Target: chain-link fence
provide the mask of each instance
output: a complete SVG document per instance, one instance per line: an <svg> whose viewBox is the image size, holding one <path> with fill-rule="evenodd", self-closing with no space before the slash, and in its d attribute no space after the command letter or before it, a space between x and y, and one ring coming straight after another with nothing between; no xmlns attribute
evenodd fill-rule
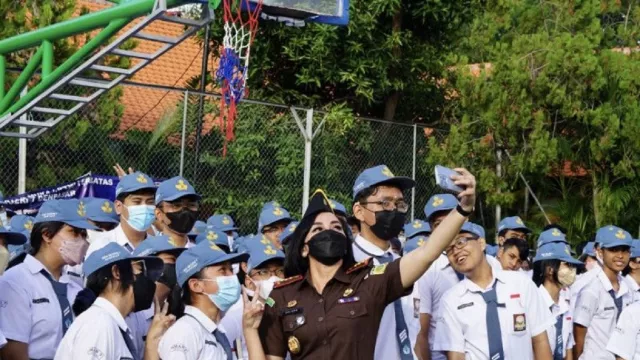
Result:
<svg viewBox="0 0 640 360"><path fill-rule="evenodd" d="M239 105L233 140L225 143L224 125L218 114L219 97L174 89L127 85L112 90L51 130L27 144L26 177L26 192L72 180L86 173L113 174L112 166L117 163L143 171L156 178L166 178L180 174L188 178L203 196L202 219L216 212L228 213L236 219L243 232L254 232L259 210L264 202L276 199L297 216L301 214L305 184L305 137L307 109L297 109L298 124L290 107L284 105L244 102ZM354 118L347 128L338 120L327 120L327 113L314 110L312 123L315 134L311 143L308 189L321 188L350 209L351 203L351 190L356 177L361 170L379 164L386 164L398 175L415 176L419 186L405 196L414 204L410 213L417 218L423 218L422 208L434 190L432 169L428 169L424 160L428 138L441 135L431 129L370 119ZM0 151L11 156L0 157L0 165L3 170L0 185L5 195L16 194L19 180L18 139L0 137Z"/></svg>

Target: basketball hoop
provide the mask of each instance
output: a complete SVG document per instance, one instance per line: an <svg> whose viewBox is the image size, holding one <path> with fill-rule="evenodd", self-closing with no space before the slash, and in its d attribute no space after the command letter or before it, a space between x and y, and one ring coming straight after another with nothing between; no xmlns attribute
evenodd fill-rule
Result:
<svg viewBox="0 0 640 360"><path fill-rule="evenodd" d="M224 129L225 137L223 155L226 155L228 141L233 140L234 136L233 130L236 116L236 107L239 101L245 96L248 91L246 87L248 79L248 71L251 45L255 37L258 27L258 21L262 6L262 0L255 2L252 8L248 0L223 0L224 16L224 28L223 51L220 58L220 62L216 74L216 78L221 88L220 114L224 120Z"/></svg>

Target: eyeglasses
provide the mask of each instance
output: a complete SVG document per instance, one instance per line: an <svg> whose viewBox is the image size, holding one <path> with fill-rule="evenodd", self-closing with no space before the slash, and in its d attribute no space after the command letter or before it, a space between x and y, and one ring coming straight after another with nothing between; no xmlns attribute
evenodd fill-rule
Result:
<svg viewBox="0 0 640 360"><path fill-rule="evenodd" d="M445 253L448 255L452 253L455 249L461 249L466 246L469 241L479 240L478 239L478 237L463 237L465 236L458 238L454 243L445 249Z"/></svg>
<svg viewBox="0 0 640 360"><path fill-rule="evenodd" d="M391 201L393 200L382 200L380 201L359 202L363 205L372 204L380 205L383 209L388 211L397 210L402 213L406 213L409 209L409 205L403 200Z"/></svg>
<svg viewBox="0 0 640 360"><path fill-rule="evenodd" d="M252 277L258 275L261 277L266 278L266 277L275 276L280 278L284 278L284 268L280 268L275 270L261 269L257 270L251 274L250 273L250 277Z"/></svg>

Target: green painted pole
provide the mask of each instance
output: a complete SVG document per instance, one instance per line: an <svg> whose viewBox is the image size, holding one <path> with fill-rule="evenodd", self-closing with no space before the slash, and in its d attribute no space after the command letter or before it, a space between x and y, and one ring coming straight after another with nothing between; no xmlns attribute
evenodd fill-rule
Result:
<svg viewBox="0 0 640 360"><path fill-rule="evenodd" d="M130 22L129 18L115 20L94 37L46 77L43 77L42 80L25 95L16 102L7 110L5 106L0 105L0 116L10 113L16 112L52 85L75 67L95 50ZM27 69L24 69L20 75L21 78L27 72ZM6 97L0 104L4 104Z"/></svg>
<svg viewBox="0 0 640 360"><path fill-rule="evenodd" d="M42 68L42 77L44 78L50 75L53 70L53 45L50 41L46 40L42 44L43 49Z"/></svg>
<svg viewBox="0 0 640 360"><path fill-rule="evenodd" d="M40 65L42 59L43 51L42 45L31 58L25 67L0 103L0 113L4 114L5 111L11 102L13 102L20 92L27 84L29 80L34 73Z"/></svg>
<svg viewBox="0 0 640 360"><path fill-rule="evenodd" d="M4 56L0 54L0 100L1 102L4 97L5 93L5 79L6 61Z"/></svg>
<svg viewBox="0 0 640 360"><path fill-rule="evenodd" d="M40 45L45 39L52 42L72 36L83 33L106 26L115 20L125 18L132 19L151 13L155 4L156 0L133 0L93 13L89 13L85 15L29 32L17 35L7 39L0 40L0 55L7 54L19 50L31 48ZM198 3L198 1L192 0L166 0L167 7L172 7L192 3Z"/></svg>

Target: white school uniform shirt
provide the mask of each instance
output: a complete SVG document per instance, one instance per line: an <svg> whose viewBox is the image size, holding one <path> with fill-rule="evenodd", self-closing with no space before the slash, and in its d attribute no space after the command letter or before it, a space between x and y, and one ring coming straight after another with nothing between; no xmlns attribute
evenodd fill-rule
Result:
<svg viewBox="0 0 640 360"><path fill-rule="evenodd" d="M0 330L7 339L28 344L28 357L32 359L52 359L56 349L62 338L62 315L58 299L49 280L40 271L44 268L43 264L31 255L27 255L22 263L6 271L0 278ZM76 296L82 289L63 272L58 282L67 284L67 298L72 306Z"/></svg>
<svg viewBox="0 0 640 360"><path fill-rule="evenodd" d="M493 270L493 278L486 289L482 289L477 285L466 278L455 285L444 296L442 300L442 319L438 322L434 346L434 350L443 351L451 351L464 353L467 360L489 360L489 352L488 333L486 319L486 304L480 292L490 290L497 278L496 294L498 302L506 307L498 307L498 312L505 360L525 360L534 359L532 343L532 338L544 332L556 322L549 309L545 304L535 284L522 273L513 271L499 271ZM519 321L524 317L524 328L516 327L516 317Z"/></svg>
<svg viewBox="0 0 640 360"><path fill-rule="evenodd" d="M130 360L134 358L127 346L121 330L130 335L130 331L120 312L111 302L99 296L90 308L81 314L73 323L65 335L55 355L54 360L82 360L91 359Z"/></svg>
<svg viewBox="0 0 640 360"><path fill-rule="evenodd" d="M155 305L152 303L150 308L142 311L131 313L124 319L128 327L131 331L133 341L139 359L143 359L144 355L145 343L147 335L155 314Z"/></svg>
<svg viewBox="0 0 640 360"><path fill-rule="evenodd" d="M130 242L123 230L121 223L117 227L112 230L100 233L96 233L96 236L92 240L86 254L85 259L89 257L90 254L102 248L108 244L114 242L122 246L132 254L135 249L134 244Z"/></svg>
<svg viewBox="0 0 640 360"><path fill-rule="evenodd" d="M571 301L572 311L575 315L575 309L577 298L580 293L587 285L595 280L598 274L602 272L602 268L598 265L590 270L577 276L576 281L572 284L570 288L571 292Z"/></svg>
<svg viewBox="0 0 640 360"><path fill-rule="evenodd" d="M442 296L456 284L460 282L446 255L441 254L425 273L421 277L417 282L420 291L419 310L420 314L429 314L431 317L429 329L429 344L432 360L446 360L446 355L442 352L433 350L433 345L435 340L436 326L438 322L442 317L441 310L441 302ZM487 261L493 270L502 271L501 265L494 256L486 255Z"/></svg>
<svg viewBox="0 0 640 360"><path fill-rule="evenodd" d="M638 293L640 290L640 286L633 277L629 274L624 277L625 282L626 280L628 285L631 292ZM640 298L640 294L638 294L637 298ZM634 300L638 300L640 299L636 299Z"/></svg>
<svg viewBox="0 0 640 360"><path fill-rule="evenodd" d="M575 344L573 333L573 317L570 304L570 293L566 291L560 291L558 303L556 304L547 290L542 284L538 289L543 299L545 306L551 309L552 316L556 319L560 316L562 317L562 330L563 358L565 357L568 349L572 349ZM552 351L552 355L555 350L557 342L557 337L555 323L553 325L546 329L549 342Z"/></svg>
<svg viewBox="0 0 640 360"><path fill-rule="evenodd" d="M609 352L618 356L626 360L640 360L640 303L635 302L623 310L615 328L607 344L606 348Z"/></svg>
<svg viewBox="0 0 640 360"><path fill-rule="evenodd" d="M0 330L0 349L6 345L7 341L2 332Z"/></svg>
<svg viewBox="0 0 640 360"><path fill-rule="evenodd" d="M397 341L394 303L390 303L385 309L380 324L375 346L374 360L386 360L401 359L400 354L400 350ZM395 254L390 247L384 251L365 239L360 235L358 235L353 246L354 257L357 262L362 261L371 257L375 265L381 264L375 256L388 256L390 253L395 261L400 256ZM409 295L401 298L403 313L409 334L408 335L411 342L411 351L414 359L418 359L414 351L415 341L417 333L412 334L411 329L420 328L419 319L415 318L413 314L414 309L412 297Z"/></svg>
<svg viewBox="0 0 640 360"><path fill-rule="evenodd" d="M584 343L584 350L580 358L583 360L613 360L616 358L612 354L605 349L608 341L615 328L616 322L616 316L618 311L612 298L608 291L613 288L611 283L604 272L603 270L597 273L596 279L583 288L577 298L574 314L574 322L587 328L587 331ZM619 290L616 294L616 298L623 298L623 309L630 305L634 300L634 294L631 292L627 283L620 274L618 274Z"/></svg>
<svg viewBox="0 0 640 360"><path fill-rule="evenodd" d="M185 315L176 321L166 332L160 340L159 349L159 355L162 360L227 360L226 354L223 348L217 341L213 333L219 326L197 308L192 306L185 306Z"/></svg>

